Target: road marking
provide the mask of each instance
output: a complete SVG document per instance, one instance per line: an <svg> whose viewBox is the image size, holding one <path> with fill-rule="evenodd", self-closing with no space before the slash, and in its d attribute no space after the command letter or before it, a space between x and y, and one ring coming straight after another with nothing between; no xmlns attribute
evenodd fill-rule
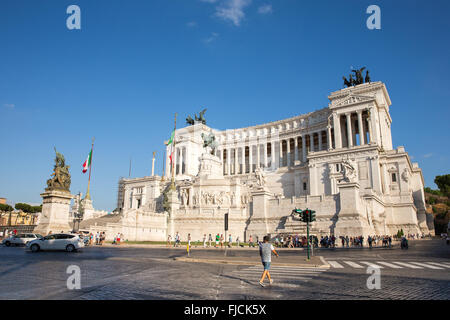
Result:
<svg viewBox="0 0 450 320"><path fill-rule="evenodd" d="M436 269L443 270L444 268L439 267L431 265L429 265L424 263L416 262L410 262L413 263L416 265L422 266L428 268L432 269Z"/></svg>
<svg viewBox="0 0 450 320"><path fill-rule="evenodd" d="M412 265L408 263L400 262L393 262L399 265L401 265L409 268L416 269L423 269L423 267L415 266L417 265Z"/></svg>
<svg viewBox="0 0 450 320"><path fill-rule="evenodd" d="M377 263L393 268L396 269L404 268L403 267L396 265L386 262L382 261L377 261Z"/></svg>
<svg viewBox="0 0 450 320"><path fill-rule="evenodd" d="M354 268L363 268L363 266L357 264L351 261L344 261L344 262Z"/></svg>
<svg viewBox="0 0 450 320"><path fill-rule="evenodd" d="M362 261L360 262L374 268L378 268L381 269L385 267L383 267L378 265L370 262L364 261Z"/></svg>
<svg viewBox="0 0 450 320"><path fill-rule="evenodd" d="M335 261L326 261L334 268L344 268L342 265Z"/></svg>
<svg viewBox="0 0 450 320"><path fill-rule="evenodd" d="M444 263L428 262L427 263L443 267L448 268L450 268L450 265L448 265Z"/></svg>
<svg viewBox="0 0 450 320"><path fill-rule="evenodd" d="M269 273L271 274L271 278L291 279L296 280L311 280L312 278L313 277L308 277L296 276L284 274L275 274ZM261 274L257 274L250 272L242 272L244 273L240 273L239 276L245 276L250 277L255 276L253 277L260 278L261 276Z"/></svg>

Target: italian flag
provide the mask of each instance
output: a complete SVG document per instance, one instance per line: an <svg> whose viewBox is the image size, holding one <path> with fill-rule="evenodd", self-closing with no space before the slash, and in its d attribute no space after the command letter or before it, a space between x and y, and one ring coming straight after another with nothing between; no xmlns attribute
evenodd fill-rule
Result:
<svg viewBox="0 0 450 320"><path fill-rule="evenodd" d="M174 130L171 135L171 138L169 140L167 145L169 146L169 145L171 146L169 160L170 158L170 165L172 165L173 158L173 154L174 150L173 145L174 140L175 130Z"/></svg>
<svg viewBox="0 0 450 320"><path fill-rule="evenodd" d="M83 168L82 172L85 173L86 173L91 164L92 152L92 150L91 150L87 158L83 164Z"/></svg>

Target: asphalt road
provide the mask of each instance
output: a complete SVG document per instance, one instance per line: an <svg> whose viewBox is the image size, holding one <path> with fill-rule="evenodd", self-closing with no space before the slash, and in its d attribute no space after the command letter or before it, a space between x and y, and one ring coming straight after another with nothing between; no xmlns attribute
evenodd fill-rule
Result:
<svg viewBox="0 0 450 320"><path fill-rule="evenodd" d="M392 249L327 249L316 251L332 267L328 269L291 267L273 267L271 271L274 283L263 288L258 283L262 269L260 265L250 266L224 265L175 261L173 257L186 256L185 248L99 247L88 247L76 253L56 252L46 252L32 253L21 247L0 247L0 299L189 299L235 299L242 300L265 299L444 299L450 299L450 247L440 240L410 241L410 250ZM79 266L81 273L81 289L68 290L67 285L67 268L72 265ZM369 276L367 268L375 265L380 273L379 279L380 289L368 289L367 284ZM258 255L258 251L231 249L228 254L246 257ZM207 256L221 255L220 249L200 250L193 249L192 254ZM284 256L305 255L305 251L295 250L284 250L279 253Z"/></svg>

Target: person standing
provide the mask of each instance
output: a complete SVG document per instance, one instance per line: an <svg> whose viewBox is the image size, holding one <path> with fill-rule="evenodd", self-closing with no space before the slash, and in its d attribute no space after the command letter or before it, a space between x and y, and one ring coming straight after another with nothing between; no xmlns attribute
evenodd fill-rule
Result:
<svg viewBox="0 0 450 320"><path fill-rule="evenodd" d="M223 248L224 237L222 233L220 236L220 247Z"/></svg>
<svg viewBox="0 0 450 320"><path fill-rule="evenodd" d="M215 238L215 247L217 248L219 244L220 239L220 235L218 233Z"/></svg>
<svg viewBox="0 0 450 320"><path fill-rule="evenodd" d="M237 245L238 249L240 245L239 235L236 239Z"/></svg>
<svg viewBox="0 0 450 320"><path fill-rule="evenodd" d="M253 240L252 234L251 236L250 234L249 241L249 247L254 247Z"/></svg>
<svg viewBox="0 0 450 320"><path fill-rule="evenodd" d="M206 248L206 234L204 234L203 239L203 248Z"/></svg>
<svg viewBox="0 0 450 320"><path fill-rule="evenodd" d="M232 238L231 233L229 236L228 247L231 248L232 246Z"/></svg>
<svg viewBox="0 0 450 320"><path fill-rule="evenodd" d="M190 251L191 245L191 236L189 232L188 234L188 238L187 236L188 240L188 247Z"/></svg>
<svg viewBox="0 0 450 320"><path fill-rule="evenodd" d="M177 245L178 239L178 232L176 232L176 234L174 238L174 247L178 246Z"/></svg>
<svg viewBox="0 0 450 320"><path fill-rule="evenodd" d="M212 237L212 236L213 235L209 234L208 242L209 241L208 247L211 247Z"/></svg>
<svg viewBox="0 0 450 320"><path fill-rule="evenodd" d="M169 247L171 246L171 235L169 234L167 238L167 245L166 243L167 247Z"/></svg>
<svg viewBox="0 0 450 320"><path fill-rule="evenodd" d="M269 280L269 283L272 284L273 282L270 275L271 256L272 252L278 257L279 257L278 253L275 250L272 244L269 243L270 238L266 235L263 239L263 243L259 243L259 248L261 259L264 269L263 273L259 282L259 284L263 287L265 286L263 282L264 282L265 277L267 276Z"/></svg>

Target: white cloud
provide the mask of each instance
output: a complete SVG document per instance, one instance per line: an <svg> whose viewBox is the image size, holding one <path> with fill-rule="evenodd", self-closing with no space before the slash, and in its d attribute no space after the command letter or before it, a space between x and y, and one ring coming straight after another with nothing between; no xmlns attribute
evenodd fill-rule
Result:
<svg viewBox="0 0 450 320"><path fill-rule="evenodd" d="M219 35L218 33L212 32L210 36L208 38L204 39L205 44L206 43L210 43L217 39L217 38Z"/></svg>
<svg viewBox="0 0 450 320"><path fill-rule="evenodd" d="M261 14L267 14L272 13L272 5L268 4L267 4L260 6L258 9L258 13Z"/></svg>
<svg viewBox="0 0 450 320"><path fill-rule="evenodd" d="M239 26L242 20L245 17L244 8L251 4L251 0L228 0L223 4L216 8L216 12L215 15L220 18L226 21L231 21L235 26Z"/></svg>
<svg viewBox="0 0 450 320"><path fill-rule="evenodd" d="M3 106L9 109L14 109L15 108L15 104L4 104Z"/></svg>
<svg viewBox="0 0 450 320"><path fill-rule="evenodd" d="M197 22L193 21L191 21L185 24L189 27L193 27L197 26Z"/></svg>
<svg viewBox="0 0 450 320"><path fill-rule="evenodd" d="M422 156L425 158L429 158L434 154L430 153L428 153Z"/></svg>

